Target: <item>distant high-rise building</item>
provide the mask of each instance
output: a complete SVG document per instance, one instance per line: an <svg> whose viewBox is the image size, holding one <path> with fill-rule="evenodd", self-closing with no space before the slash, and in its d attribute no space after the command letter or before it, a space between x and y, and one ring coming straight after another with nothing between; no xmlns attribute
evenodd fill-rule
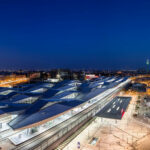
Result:
<svg viewBox="0 0 150 150"><path fill-rule="evenodd" d="M150 64L149 59L147 59L146 62L147 68L147 72L149 72L149 62Z"/></svg>

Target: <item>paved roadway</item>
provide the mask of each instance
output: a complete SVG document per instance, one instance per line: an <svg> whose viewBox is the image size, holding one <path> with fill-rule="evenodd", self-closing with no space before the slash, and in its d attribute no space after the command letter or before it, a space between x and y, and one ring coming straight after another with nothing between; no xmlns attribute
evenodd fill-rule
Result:
<svg viewBox="0 0 150 150"><path fill-rule="evenodd" d="M97 116L107 118L118 119L122 119L123 116L126 110L131 99L131 97L117 97L115 98L110 102L101 110L100 111L97 115Z"/></svg>

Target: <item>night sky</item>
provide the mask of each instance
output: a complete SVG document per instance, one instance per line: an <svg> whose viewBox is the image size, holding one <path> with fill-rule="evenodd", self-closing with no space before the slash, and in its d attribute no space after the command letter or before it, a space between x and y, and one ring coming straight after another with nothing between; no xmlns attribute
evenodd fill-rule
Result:
<svg viewBox="0 0 150 150"><path fill-rule="evenodd" d="M0 69L43 69L60 68L83 69L134 69L144 67L147 58L150 58L150 1L140 0L78 0L34 0L0 0Z"/></svg>

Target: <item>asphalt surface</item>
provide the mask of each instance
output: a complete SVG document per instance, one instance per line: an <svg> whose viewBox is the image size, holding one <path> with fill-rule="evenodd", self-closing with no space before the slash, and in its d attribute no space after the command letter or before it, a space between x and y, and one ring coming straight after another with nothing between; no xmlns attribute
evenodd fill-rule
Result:
<svg viewBox="0 0 150 150"><path fill-rule="evenodd" d="M124 115L129 103L131 99L131 97L115 97L112 101L105 106L101 111L97 113L97 116L105 118L118 119L122 119L123 115Z"/></svg>

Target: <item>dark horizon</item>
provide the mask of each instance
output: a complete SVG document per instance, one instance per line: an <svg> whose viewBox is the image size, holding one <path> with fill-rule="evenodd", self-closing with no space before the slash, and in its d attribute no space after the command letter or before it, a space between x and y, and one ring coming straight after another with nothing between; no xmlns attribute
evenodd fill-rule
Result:
<svg viewBox="0 0 150 150"><path fill-rule="evenodd" d="M52 1L44 0L46 1L36 0L25 1L13 0L15 1L7 0L0 0L0 21L1 19L0 28L0 70L5 69L32 69L30 70L39 69L63 68L76 69L89 69L108 70L131 69L146 68L146 59L148 59L150 55L150 19L149 21L150 13L150 1L146 0L142 1L136 0L129 1L111 0L103 1L75 0L71 1L67 0L62 1L60 0Z"/></svg>

